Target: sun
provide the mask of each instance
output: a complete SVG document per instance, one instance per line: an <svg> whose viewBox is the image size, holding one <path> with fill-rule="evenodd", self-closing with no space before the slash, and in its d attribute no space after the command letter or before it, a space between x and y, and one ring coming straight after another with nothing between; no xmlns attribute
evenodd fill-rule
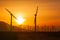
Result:
<svg viewBox="0 0 60 40"><path fill-rule="evenodd" d="M25 19L21 16L17 17L17 18L16 22L21 25L22 24L24 23Z"/></svg>

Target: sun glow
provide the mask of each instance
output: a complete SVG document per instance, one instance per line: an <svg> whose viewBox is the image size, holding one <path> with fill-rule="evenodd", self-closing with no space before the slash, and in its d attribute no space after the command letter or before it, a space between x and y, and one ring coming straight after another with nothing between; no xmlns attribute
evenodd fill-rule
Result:
<svg viewBox="0 0 60 40"><path fill-rule="evenodd" d="M22 24L23 24L25 20L22 16L18 16L16 22L21 25Z"/></svg>

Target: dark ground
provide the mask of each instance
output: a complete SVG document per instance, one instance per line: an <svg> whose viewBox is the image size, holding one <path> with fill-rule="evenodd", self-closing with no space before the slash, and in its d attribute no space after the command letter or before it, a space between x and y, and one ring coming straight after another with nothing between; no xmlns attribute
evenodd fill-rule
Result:
<svg viewBox="0 0 60 40"><path fill-rule="evenodd" d="M60 40L60 32L0 32L0 40Z"/></svg>

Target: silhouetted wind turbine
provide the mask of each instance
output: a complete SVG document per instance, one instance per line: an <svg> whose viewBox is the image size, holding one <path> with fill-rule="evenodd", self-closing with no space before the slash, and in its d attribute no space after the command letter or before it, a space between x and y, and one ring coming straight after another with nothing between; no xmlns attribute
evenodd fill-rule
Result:
<svg viewBox="0 0 60 40"><path fill-rule="evenodd" d="M36 11L36 12L34 16L35 16L34 22L35 24L35 33L36 31L36 18L38 11L38 5Z"/></svg>
<svg viewBox="0 0 60 40"><path fill-rule="evenodd" d="M11 16L11 20L10 18L11 23L10 26L11 26L10 30L12 31L12 15L16 20L17 18L6 8L5 7L6 11L8 11Z"/></svg>

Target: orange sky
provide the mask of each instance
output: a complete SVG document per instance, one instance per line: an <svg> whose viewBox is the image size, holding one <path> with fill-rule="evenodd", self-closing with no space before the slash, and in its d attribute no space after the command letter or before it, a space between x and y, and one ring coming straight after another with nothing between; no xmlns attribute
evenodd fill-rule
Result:
<svg viewBox="0 0 60 40"><path fill-rule="evenodd" d="M17 0L0 0L0 21L4 21L8 23L10 23L10 17L9 13L4 9L7 8L16 16L18 15L22 15L26 20L24 23L24 24L29 25L34 25L34 16L36 9L37 4L39 6L37 18L37 25L48 24L52 23L53 24L60 23L60 1L56 0L19 0L21 1ZM18 25L15 20L13 17L13 25ZM22 25L23 25L23 24L22 23Z"/></svg>

